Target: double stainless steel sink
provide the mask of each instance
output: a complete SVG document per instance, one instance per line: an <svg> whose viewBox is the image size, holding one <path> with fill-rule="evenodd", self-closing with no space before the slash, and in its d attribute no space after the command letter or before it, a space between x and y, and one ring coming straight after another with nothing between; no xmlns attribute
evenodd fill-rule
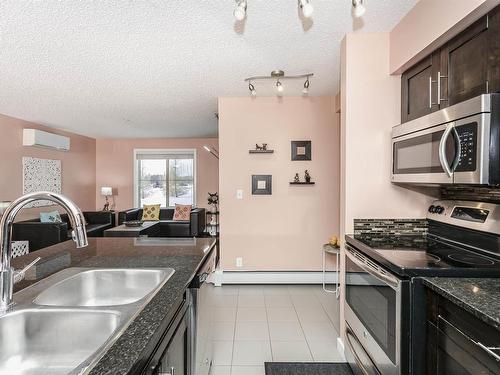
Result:
<svg viewBox="0 0 500 375"><path fill-rule="evenodd" d="M13 308L0 317L0 375L31 374L57 375L62 374L83 374L89 371L136 316L175 272L172 268L107 269L68 268L41 281L15 294Z"/></svg>

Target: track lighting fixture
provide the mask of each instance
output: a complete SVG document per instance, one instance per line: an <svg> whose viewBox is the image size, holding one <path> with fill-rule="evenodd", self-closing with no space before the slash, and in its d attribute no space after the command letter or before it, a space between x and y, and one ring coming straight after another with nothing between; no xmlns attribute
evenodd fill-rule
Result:
<svg viewBox="0 0 500 375"><path fill-rule="evenodd" d="M311 17L314 10L313 6L310 0L298 0L298 5L301 10L304 17L309 18Z"/></svg>
<svg viewBox="0 0 500 375"><path fill-rule="evenodd" d="M307 76L305 83L304 81L304 86L302 92L304 95L308 95L309 93L309 86L310 84L309 79Z"/></svg>
<svg viewBox="0 0 500 375"><path fill-rule="evenodd" d="M301 79L305 78L304 87L302 91L303 95L308 95L310 82L309 78L313 76L313 73L309 73L305 74L288 76L285 75L284 71L280 70L276 70L271 72L270 76L255 76L246 78L244 82L248 82L248 88L252 96L256 96L257 94L255 87L253 82L260 80L275 80L276 92L278 96L282 96L284 92L284 86L281 80L292 79Z"/></svg>
<svg viewBox="0 0 500 375"><path fill-rule="evenodd" d="M366 10L366 9L363 4L363 0L352 0L353 12L353 14L355 18L359 18L363 16L365 14Z"/></svg>
<svg viewBox="0 0 500 375"><path fill-rule="evenodd" d="M237 21L241 21L245 19L246 15L247 7L247 1L245 0L237 0L237 3L235 8L233 14Z"/></svg>
<svg viewBox="0 0 500 375"><path fill-rule="evenodd" d="M252 96L256 96L257 94L257 93L253 84L249 82L249 86L248 87L250 92Z"/></svg>

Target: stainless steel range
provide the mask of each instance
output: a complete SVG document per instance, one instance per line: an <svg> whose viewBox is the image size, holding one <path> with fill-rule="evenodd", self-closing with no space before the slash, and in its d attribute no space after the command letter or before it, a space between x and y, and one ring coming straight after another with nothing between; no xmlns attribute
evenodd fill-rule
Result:
<svg viewBox="0 0 500 375"><path fill-rule="evenodd" d="M461 201L436 201L429 209L427 217L429 226L427 235L403 235L365 234L346 236L346 301L345 308L347 357L355 373L366 375L376 374L391 375L423 374L424 347L425 329L425 297L420 277L426 276L469 277L500 277L500 206L488 203Z"/></svg>

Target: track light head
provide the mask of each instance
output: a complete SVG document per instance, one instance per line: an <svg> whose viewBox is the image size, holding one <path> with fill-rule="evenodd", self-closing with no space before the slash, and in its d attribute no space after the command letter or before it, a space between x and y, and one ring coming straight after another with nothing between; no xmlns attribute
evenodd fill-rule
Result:
<svg viewBox="0 0 500 375"><path fill-rule="evenodd" d="M311 17L314 10L314 8L310 0L298 0L298 5L303 14L304 17L309 18Z"/></svg>
<svg viewBox="0 0 500 375"><path fill-rule="evenodd" d="M237 21L241 21L245 19L246 15L247 7L247 1L245 0L237 0L237 3L235 8L233 14Z"/></svg>
<svg viewBox="0 0 500 375"><path fill-rule="evenodd" d="M304 86L302 92L304 95L308 95L309 93L309 88L310 82L308 77L307 76L305 83L304 81Z"/></svg>
<svg viewBox="0 0 500 375"><path fill-rule="evenodd" d="M257 94L257 93L253 84L251 83L250 82L248 87L251 94L251 95L255 97Z"/></svg>
<svg viewBox="0 0 500 375"><path fill-rule="evenodd" d="M277 92L278 96L282 96L284 89L283 85L282 84L278 79L276 83Z"/></svg>
<svg viewBox="0 0 500 375"><path fill-rule="evenodd" d="M353 12L353 14L355 18L359 18L363 16L365 14L366 10L366 9L363 4L363 0L352 0Z"/></svg>

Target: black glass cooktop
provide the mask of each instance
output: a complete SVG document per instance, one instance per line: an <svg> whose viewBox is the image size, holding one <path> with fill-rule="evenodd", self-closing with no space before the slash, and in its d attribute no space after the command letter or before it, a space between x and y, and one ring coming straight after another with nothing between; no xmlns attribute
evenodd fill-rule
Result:
<svg viewBox="0 0 500 375"><path fill-rule="evenodd" d="M456 245L444 240L434 238L431 236L407 235L359 234L350 237L366 245L359 249L368 255L384 264L397 273L412 275L440 275L459 274L470 275L487 273L500 275L500 257L491 254L475 251L469 247Z"/></svg>

